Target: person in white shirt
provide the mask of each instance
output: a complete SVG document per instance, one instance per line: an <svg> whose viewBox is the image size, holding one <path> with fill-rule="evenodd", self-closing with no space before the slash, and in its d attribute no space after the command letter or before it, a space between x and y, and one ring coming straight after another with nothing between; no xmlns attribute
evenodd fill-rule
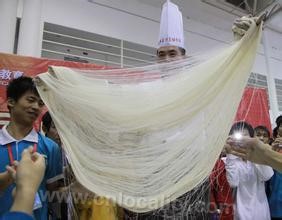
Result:
<svg viewBox="0 0 282 220"><path fill-rule="evenodd" d="M237 220L270 220L270 214L268 202L267 197L265 191L265 182L271 178L273 174L272 168L268 166L255 164L249 161L244 160L232 154L227 154L226 165L226 171L227 179L231 187L236 189L234 208L235 212L234 219ZM236 122L232 127L230 133L231 136L239 141L242 137L246 136L253 137L254 133L252 126L245 122ZM230 146L226 144L226 148L228 153L229 153Z"/></svg>

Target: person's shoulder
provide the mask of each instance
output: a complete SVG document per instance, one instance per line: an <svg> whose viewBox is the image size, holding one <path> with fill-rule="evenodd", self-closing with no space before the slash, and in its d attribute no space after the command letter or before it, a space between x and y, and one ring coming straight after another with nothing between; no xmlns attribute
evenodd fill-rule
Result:
<svg viewBox="0 0 282 220"><path fill-rule="evenodd" d="M274 171L274 175L278 176L279 178L279 180L280 178L282 182L282 172L276 171L278 170L272 170Z"/></svg>
<svg viewBox="0 0 282 220"><path fill-rule="evenodd" d="M50 152L50 150L57 149L55 150L59 149L59 148L58 144L51 139L43 135L42 133L38 132L38 146L40 147L47 148Z"/></svg>
<svg viewBox="0 0 282 220"><path fill-rule="evenodd" d="M6 144L3 142L6 142L6 138L7 140L5 133L4 134L4 130L2 127L0 130L0 146L2 146Z"/></svg>
<svg viewBox="0 0 282 220"><path fill-rule="evenodd" d="M51 139L47 137L40 132L38 132L39 141L42 141L49 145L56 145L58 144Z"/></svg>

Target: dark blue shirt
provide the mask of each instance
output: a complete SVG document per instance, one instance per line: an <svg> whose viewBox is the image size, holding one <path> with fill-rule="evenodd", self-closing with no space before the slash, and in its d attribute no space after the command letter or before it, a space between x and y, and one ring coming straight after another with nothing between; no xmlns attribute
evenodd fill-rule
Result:
<svg viewBox="0 0 282 220"><path fill-rule="evenodd" d="M32 216L22 212L9 212L7 213L1 217L0 216L0 220L33 220L34 218Z"/></svg>

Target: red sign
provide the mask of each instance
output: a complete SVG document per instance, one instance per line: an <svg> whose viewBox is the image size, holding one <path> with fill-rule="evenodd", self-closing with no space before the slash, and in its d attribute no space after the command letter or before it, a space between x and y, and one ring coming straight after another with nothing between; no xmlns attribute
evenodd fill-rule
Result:
<svg viewBox="0 0 282 220"><path fill-rule="evenodd" d="M48 66L63 66L82 69L105 69L106 67L98 65L92 64L73 62L58 60L47 59L37 58L0 53L0 127L8 123L9 119L9 115L6 102L6 87L11 79L17 78L23 75L33 77L48 70Z"/></svg>
<svg viewBox="0 0 282 220"><path fill-rule="evenodd" d="M266 126L269 130L271 134L272 132L269 111L268 98L266 90L263 88L257 88L247 87L245 90L239 106L237 112L235 121L245 121L252 125L254 128L261 125Z"/></svg>

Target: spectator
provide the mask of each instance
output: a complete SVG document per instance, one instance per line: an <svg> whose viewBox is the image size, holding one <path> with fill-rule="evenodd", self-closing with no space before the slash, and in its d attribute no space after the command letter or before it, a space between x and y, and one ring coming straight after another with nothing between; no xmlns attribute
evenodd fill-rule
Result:
<svg viewBox="0 0 282 220"><path fill-rule="evenodd" d="M264 143L267 144L269 144L270 140L270 133L268 129L264 126L260 125L262 126L258 126L254 129L255 133L255 136Z"/></svg>
<svg viewBox="0 0 282 220"><path fill-rule="evenodd" d="M270 179L273 174L272 168L267 166L254 164L248 161L245 161L238 157L231 154L227 154L226 165L226 169L227 179L231 187L235 189L236 187L236 195L234 215L236 217L233 219L244 220L266 220L270 219L270 214L269 207L265 191L265 182ZM243 136L252 137L254 136L254 131L252 127L248 123L244 122L237 122L232 126L230 134L235 137L237 141L241 140ZM230 153L230 147L227 142L226 147L228 153Z"/></svg>
<svg viewBox="0 0 282 220"><path fill-rule="evenodd" d="M276 170L274 170L274 174L268 183L268 197L270 209L271 217L274 220L282 220L282 173ZM280 116L276 119L277 125L276 130L277 130L274 136L274 141L272 144L272 149L277 152L282 153L282 139L279 134L278 131L282 121L282 117Z"/></svg>
<svg viewBox="0 0 282 220"><path fill-rule="evenodd" d="M47 215L48 203L47 199L43 197L47 193L46 190L55 190L58 186L57 180L62 177L61 155L58 145L38 132L33 129L33 124L41 112L44 104L40 97L32 80L32 78L26 77L21 77L11 81L7 88L7 103L11 119L10 123L2 128L0 132L0 152L1 156L0 161L0 172L4 172L8 164L12 165L15 160L21 160L21 153L30 146L34 146L34 151L47 156L46 157L47 165L45 174L43 179L36 194L37 201L34 205L33 212L35 219L40 220L47 220ZM6 188L0 196L0 215L2 215L10 209L12 205L12 192L15 186L13 183Z"/></svg>

